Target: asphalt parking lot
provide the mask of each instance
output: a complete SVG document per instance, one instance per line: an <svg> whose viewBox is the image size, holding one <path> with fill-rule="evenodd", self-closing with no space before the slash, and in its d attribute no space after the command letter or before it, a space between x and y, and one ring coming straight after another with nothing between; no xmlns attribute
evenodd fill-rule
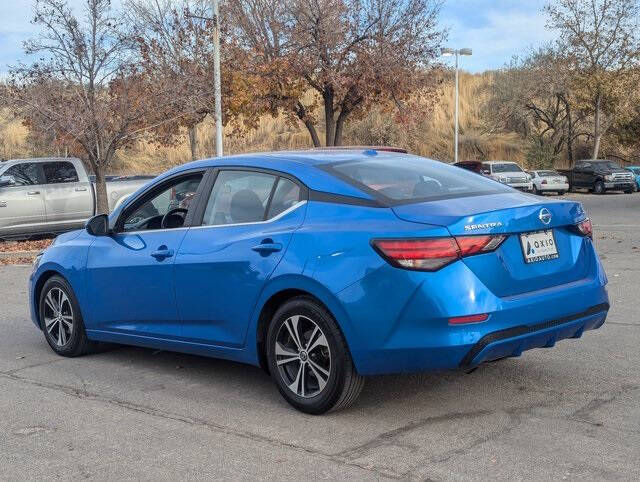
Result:
<svg viewBox="0 0 640 482"><path fill-rule="evenodd" d="M41 334L28 319L26 284L30 266L0 266L0 478L11 480L64 478L129 479L288 479L315 478L468 480L475 479L640 479L640 195L609 194L602 196L574 194L567 196L583 202L594 223L596 243L608 275L612 307L606 324L598 331L587 332L582 339L562 341L554 349L529 351L522 356L486 365L472 373L448 373L370 378L357 404L350 410L320 417L307 416L290 409L261 369L223 361L138 348L121 347L82 358L68 359L54 356Z"/></svg>

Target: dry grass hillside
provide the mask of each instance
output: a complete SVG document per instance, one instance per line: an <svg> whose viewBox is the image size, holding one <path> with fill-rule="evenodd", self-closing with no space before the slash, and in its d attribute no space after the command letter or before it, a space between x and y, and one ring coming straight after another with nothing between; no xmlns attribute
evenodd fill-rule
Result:
<svg viewBox="0 0 640 482"><path fill-rule="evenodd" d="M369 145L374 144L391 144L407 148L411 152L437 159L450 161L453 157L453 133L454 97L453 78L449 77L442 85L438 102L425 117L407 125L398 125L392 113L374 109L361 119L355 120L348 124L345 134L345 144ZM496 132L489 126L483 113L491 91L492 73L478 74L461 74L460 82L460 159L510 159L521 161L525 158L523 141L514 133ZM266 116L261 119L258 127L241 137L225 132L225 153L229 154L312 147L309 136L304 126L291 126L283 116L276 117ZM122 173L156 173L190 160L190 152L186 132L181 142L171 147L160 146L142 140L132 148L119 151L112 171ZM35 148L30 141L28 129L6 111L0 111L0 158L9 158L65 154L46 147ZM198 127L199 148L197 156L203 158L211 155L215 150L213 139L214 125L208 120ZM324 134L320 128L321 139Z"/></svg>

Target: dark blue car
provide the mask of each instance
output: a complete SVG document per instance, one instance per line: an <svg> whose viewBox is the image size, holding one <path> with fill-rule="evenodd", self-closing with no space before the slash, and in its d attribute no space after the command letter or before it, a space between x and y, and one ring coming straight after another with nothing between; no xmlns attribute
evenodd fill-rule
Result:
<svg viewBox="0 0 640 482"><path fill-rule="evenodd" d="M299 410L316 414L350 405L361 391L366 375L446 369L470 370L486 361L519 355L526 349L553 346L558 340L580 337L584 331L602 326L609 308L605 274L592 244L590 223L580 203L541 199L456 167L407 154L376 149L349 149L255 154L205 160L180 166L154 179L109 216L98 216L87 222L87 229L61 235L37 260L30 281L31 316L57 354L74 357L90 350L98 342L122 343L224 358L261 366L271 374L284 398Z"/></svg>

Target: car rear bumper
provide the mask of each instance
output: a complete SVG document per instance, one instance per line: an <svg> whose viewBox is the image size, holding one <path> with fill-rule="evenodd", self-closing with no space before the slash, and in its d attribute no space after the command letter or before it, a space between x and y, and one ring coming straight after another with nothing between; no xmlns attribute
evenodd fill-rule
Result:
<svg viewBox="0 0 640 482"><path fill-rule="evenodd" d="M608 302L593 306L583 312L557 319L544 322L534 325L521 325L487 334L476 343L472 347L459 364L460 369L471 369L484 362L507 357L519 356L523 351L535 348L549 348L554 346L557 341L570 338L580 338L584 331L599 328L605 321L609 306Z"/></svg>
<svg viewBox="0 0 640 482"><path fill-rule="evenodd" d="M592 260L583 278L562 284L514 295L498 296L487 287L464 262L456 262L434 273L411 272L385 266L337 294L348 316L350 325L345 332L357 371L364 375L461 369L470 369L485 361L519 354L532 348L552 346L559 340L581 336L584 331L599 328L604 322L610 304L606 288L607 279L589 241L584 246ZM477 323L451 324L449 319L473 314L488 314L487 320Z"/></svg>

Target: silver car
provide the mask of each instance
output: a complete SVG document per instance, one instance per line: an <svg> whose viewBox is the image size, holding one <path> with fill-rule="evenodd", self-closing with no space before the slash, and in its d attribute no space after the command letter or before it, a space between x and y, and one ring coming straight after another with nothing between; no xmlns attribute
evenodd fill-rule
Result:
<svg viewBox="0 0 640 482"><path fill-rule="evenodd" d="M569 185L567 177L553 170L537 170L529 172L532 178L534 193L540 195L544 193L554 192L560 195L565 194L569 189Z"/></svg>
<svg viewBox="0 0 640 482"><path fill-rule="evenodd" d="M0 239L28 236L34 234L57 233L82 227L85 221L96 213L94 184L89 177L81 161L74 158L44 158L40 159L19 159L0 162ZM107 192L110 211L128 196L148 182L154 176L136 176L134 177L115 177L107 181Z"/></svg>

